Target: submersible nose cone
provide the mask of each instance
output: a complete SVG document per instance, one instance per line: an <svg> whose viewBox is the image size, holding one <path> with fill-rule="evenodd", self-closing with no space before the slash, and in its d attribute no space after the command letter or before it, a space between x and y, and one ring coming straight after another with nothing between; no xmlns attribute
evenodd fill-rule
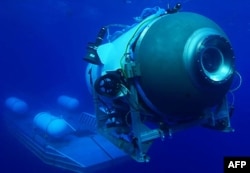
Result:
<svg viewBox="0 0 250 173"><path fill-rule="evenodd" d="M140 64L141 75L139 81L142 89L147 97L158 110L170 118L181 118L189 116L196 118L202 114L206 108L220 103L222 99L228 91L231 85L234 71L234 54L230 43L226 35L220 27L211 20L203 16L194 13L184 12L181 12L169 15L165 15L145 29L138 39L135 46L134 56L136 63Z"/></svg>

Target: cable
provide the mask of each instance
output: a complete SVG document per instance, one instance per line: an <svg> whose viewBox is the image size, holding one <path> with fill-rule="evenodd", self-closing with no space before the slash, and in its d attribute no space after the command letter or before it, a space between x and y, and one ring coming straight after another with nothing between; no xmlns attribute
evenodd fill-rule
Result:
<svg viewBox="0 0 250 173"><path fill-rule="evenodd" d="M147 23L151 22L160 16L164 14L160 14L160 15L156 12L154 15L150 16L141 22L138 27L135 31L133 35L128 42L128 45L127 43L125 51L123 55L120 59L120 63L121 69L125 77L126 75L126 74L124 70L122 62L123 62L124 58L128 57L128 55L129 57L131 52L129 51L133 41L134 41L134 39L138 33L143 28L143 24L144 25Z"/></svg>
<svg viewBox="0 0 250 173"><path fill-rule="evenodd" d="M242 78L239 72L235 71L235 73L239 78L239 84L234 88L229 91L231 92L235 92L236 91L241 87L242 83Z"/></svg>
<svg viewBox="0 0 250 173"><path fill-rule="evenodd" d="M106 38L108 42L110 42L116 38L118 36L125 32L127 28L133 27L129 25L117 24L110 24L106 26L107 30L107 36ZM112 34L110 34L110 28L113 27L117 27L124 28L122 29L124 30L116 31Z"/></svg>
<svg viewBox="0 0 250 173"><path fill-rule="evenodd" d="M230 93L232 97L231 106L234 105L235 101L235 96L233 92L229 91L229 93Z"/></svg>

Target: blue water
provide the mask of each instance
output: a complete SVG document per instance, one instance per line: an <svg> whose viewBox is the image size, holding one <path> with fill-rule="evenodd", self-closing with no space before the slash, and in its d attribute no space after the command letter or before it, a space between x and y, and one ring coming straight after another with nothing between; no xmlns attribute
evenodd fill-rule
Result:
<svg viewBox="0 0 250 173"><path fill-rule="evenodd" d="M165 8L168 0L131 0L131 4L125 0L15 0L0 0L0 110L2 114L4 99L10 95L14 95L36 104L30 105L35 108L44 107L53 108L54 101L58 94L66 90L80 99L82 109L87 111L92 109L92 100L85 84L85 69L86 63L82 59L85 54L87 42L94 40L98 31L101 26L112 23L133 24L133 16L137 16L146 7L159 6ZM209 17L221 26L230 38L236 55L236 67L243 77L242 87L236 93L235 112L232 118L232 126L237 130L233 133L223 133L198 127L174 134L173 138L163 142L156 140L149 152L152 158L150 163L137 163L132 160L121 166L114 167L101 171L111 173L116 172L123 173L128 172L149 173L153 172L162 173L219 173L223 172L223 156L250 156L250 103L249 99L250 77L249 61L250 49L250 19L249 2L245 0L238 1L232 0L211 0L207 1L201 0L183 0L183 11L193 11ZM0 143L0 172L5 173L43 173L48 172L53 173L70 172L61 169L49 166L43 163L7 133L1 120ZM177 1L169 1L173 4Z"/></svg>

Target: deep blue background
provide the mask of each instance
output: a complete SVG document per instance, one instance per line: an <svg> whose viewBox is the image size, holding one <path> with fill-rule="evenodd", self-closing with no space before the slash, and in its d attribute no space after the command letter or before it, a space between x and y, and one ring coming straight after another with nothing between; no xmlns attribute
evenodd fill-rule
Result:
<svg viewBox="0 0 250 173"><path fill-rule="evenodd" d="M79 97L83 111L92 108L91 97L87 91L85 84L85 77L84 70L86 63L81 60L84 55L87 42L95 39L96 34L101 26L112 23L130 24L134 23L132 17L137 16L146 7L160 6L165 8L168 0L132 0L130 5L124 0L9 0L0 0L0 111L4 110L4 99L13 94L37 105L30 105L34 107L46 106L53 107L53 102L58 94L66 91ZM150 151L152 158L150 164L142 164L131 161L124 165L111 168L101 172L129 172L148 173L152 172L165 173L179 173L183 172L190 173L202 172L207 173L218 173L223 172L223 156L250 156L250 109L249 92L250 84L249 80L250 36L250 21L249 2L245 0L238 1L232 0L211 0L207 1L201 0L183 0L183 11L193 11L209 17L220 25L228 35L232 43L237 59L236 66L243 78L242 88L236 92L235 114L232 119L232 125L237 131L228 134L197 127L186 131L175 133L173 139L167 139L164 143L157 139ZM46 172L59 173L67 171L52 167L44 164L6 132L1 115L0 140L0 172L7 173L25 172L30 173L42 173ZM171 1L172 5L177 1Z"/></svg>

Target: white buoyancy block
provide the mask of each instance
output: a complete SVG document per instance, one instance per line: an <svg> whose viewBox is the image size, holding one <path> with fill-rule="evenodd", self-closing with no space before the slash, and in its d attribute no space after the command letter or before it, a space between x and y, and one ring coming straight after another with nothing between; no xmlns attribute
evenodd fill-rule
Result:
<svg viewBox="0 0 250 173"><path fill-rule="evenodd" d="M36 127L41 130L48 134L50 136L56 138L60 138L76 130L70 125L62 118L61 118L54 116L47 112L41 112L36 115L33 120L35 127Z"/></svg>
<svg viewBox="0 0 250 173"><path fill-rule="evenodd" d="M58 104L69 110L73 110L77 108L79 105L79 101L75 98L64 95L60 95L62 96L59 96L57 100Z"/></svg>
<svg viewBox="0 0 250 173"><path fill-rule="evenodd" d="M28 106L26 102L16 97L10 97L6 99L5 103L6 107L15 113L22 114L27 112L28 108Z"/></svg>

